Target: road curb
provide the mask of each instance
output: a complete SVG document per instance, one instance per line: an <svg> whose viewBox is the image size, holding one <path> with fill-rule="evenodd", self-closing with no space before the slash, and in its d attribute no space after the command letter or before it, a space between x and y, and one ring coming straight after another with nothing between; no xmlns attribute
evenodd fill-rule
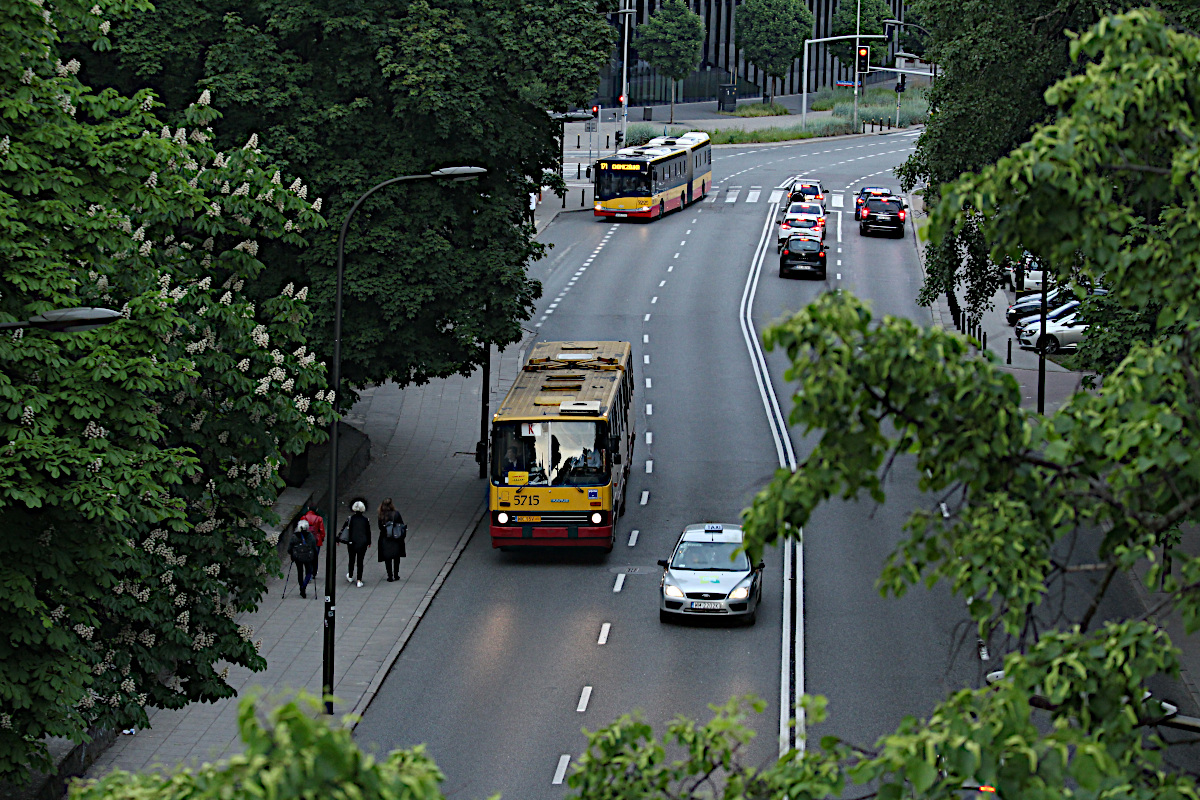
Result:
<svg viewBox="0 0 1200 800"><path fill-rule="evenodd" d="M486 498L479 503L474 517L475 522L464 530L450 555L432 584L426 592L413 615L400 635L394 648L390 651L357 704L350 712L350 730L355 730L396 661L420 623L432 602L467 545L483 521L487 503Z"/></svg>

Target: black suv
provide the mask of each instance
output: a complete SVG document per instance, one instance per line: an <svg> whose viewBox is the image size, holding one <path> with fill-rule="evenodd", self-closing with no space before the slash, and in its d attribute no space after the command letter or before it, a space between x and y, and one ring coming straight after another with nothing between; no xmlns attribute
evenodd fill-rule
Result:
<svg viewBox="0 0 1200 800"><path fill-rule="evenodd" d="M786 277L790 274L797 273L814 273L822 280L826 279L827 263L826 254L823 244L817 239L806 236L792 235L786 240L780 253L779 268L779 277Z"/></svg>
<svg viewBox="0 0 1200 800"><path fill-rule="evenodd" d="M860 235L866 235L870 229L883 229L892 231L897 238L903 238L905 234L906 206L901 197L894 196L890 197L870 197L860 212L860 223L859 227Z"/></svg>

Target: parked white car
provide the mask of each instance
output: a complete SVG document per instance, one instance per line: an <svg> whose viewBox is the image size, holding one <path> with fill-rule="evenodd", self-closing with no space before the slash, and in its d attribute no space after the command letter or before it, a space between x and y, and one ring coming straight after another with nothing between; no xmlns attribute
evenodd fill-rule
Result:
<svg viewBox="0 0 1200 800"><path fill-rule="evenodd" d="M1036 349L1048 354L1053 354L1062 350L1073 350L1077 348L1089 326L1080 319L1077 313L1071 313L1054 320L1047 320L1046 331L1042 338L1040 320L1018 329L1018 344L1024 349Z"/></svg>

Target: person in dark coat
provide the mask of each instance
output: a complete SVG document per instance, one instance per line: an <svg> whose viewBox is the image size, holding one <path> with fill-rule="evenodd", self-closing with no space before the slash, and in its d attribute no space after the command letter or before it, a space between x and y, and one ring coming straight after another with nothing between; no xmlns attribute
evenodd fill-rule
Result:
<svg viewBox="0 0 1200 800"><path fill-rule="evenodd" d="M304 519L300 519L296 524L295 530L289 543L288 552L296 567L300 590L300 596L306 599L306 587L313 578L315 574L317 563L317 550L316 541L308 522Z"/></svg>
<svg viewBox="0 0 1200 800"><path fill-rule="evenodd" d="M386 498L379 507L377 519L380 543L378 560L385 564L388 583L398 580L399 563L400 559L406 556L405 542L404 538L392 538L387 535L387 527L389 523L402 526L404 522L400 512L396 510L391 498Z"/></svg>
<svg viewBox="0 0 1200 800"><path fill-rule="evenodd" d="M348 567L347 578L348 582L355 582L355 569L357 572L357 587L363 587L363 567L365 554L372 542L371 528L368 520L365 516L366 504L361 500L356 500L352 506L352 514L346 523L349 537L348 550Z"/></svg>

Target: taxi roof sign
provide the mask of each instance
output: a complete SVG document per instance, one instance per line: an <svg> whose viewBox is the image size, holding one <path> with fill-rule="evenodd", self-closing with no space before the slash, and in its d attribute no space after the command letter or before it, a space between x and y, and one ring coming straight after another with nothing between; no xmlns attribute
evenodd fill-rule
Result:
<svg viewBox="0 0 1200 800"><path fill-rule="evenodd" d="M704 528L705 532L721 532L724 528L723 524L719 523L707 523Z"/></svg>

